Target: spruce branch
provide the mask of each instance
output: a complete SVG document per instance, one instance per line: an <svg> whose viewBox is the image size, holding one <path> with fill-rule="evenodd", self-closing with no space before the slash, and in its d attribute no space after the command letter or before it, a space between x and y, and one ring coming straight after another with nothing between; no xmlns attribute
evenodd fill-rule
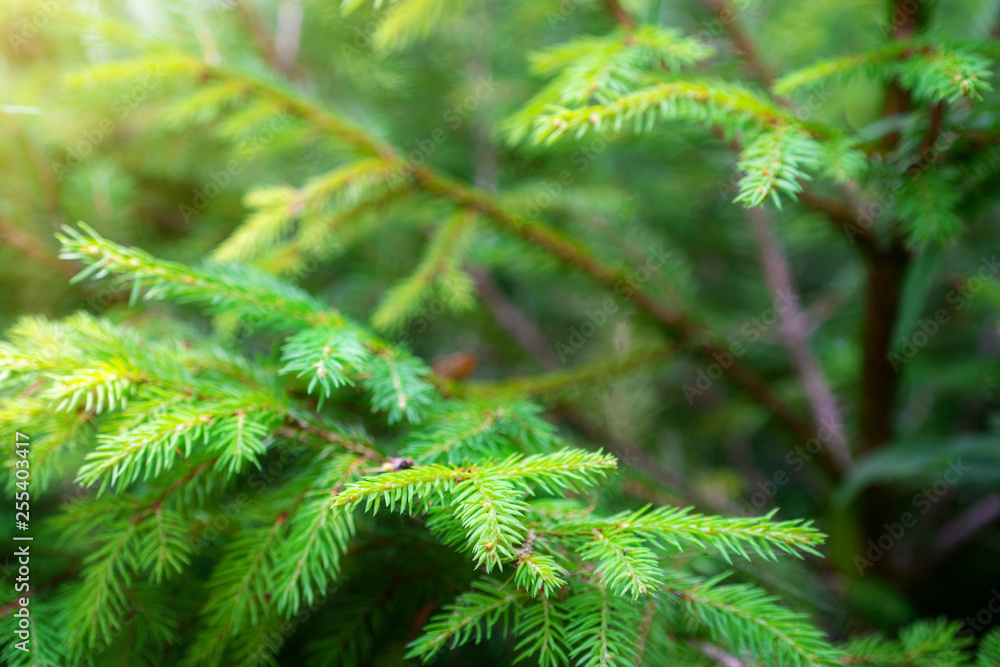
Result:
<svg viewBox="0 0 1000 667"><path fill-rule="evenodd" d="M566 633L566 641L571 647L570 656L579 664L597 667L609 667L615 664L633 661L639 650L639 631L641 627L641 608L627 598L614 596L599 579L592 583L582 586L565 603L566 612L571 621Z"/></svg>
<svg viewBox="0 0 1000 667"><path fill-rule="evenodd" d="M474 211L460 209L439 227L419 265L413 273L389 290L372 315L372 326L379 331L397 331L436 295L451 311L461 312L472 308L474 304L472 280L462 268L462 263L471 243L475 227L476 215Z"/></svg>
<svg viewBox="0 0 1000 667"><path fill-rule="evenodd" d="M542 418L540 408L522 399L512 397L499 400L485 400L447 401L436 406L427 425L413 431L405 441L401 453L420 462L432 462L442 459L455 463L477 456L499 455L515 451L538 453L551 450L557 445L554 428Z"/></svg>
<svg viewBox="0 0 1000 667"><path fill-rule="evenodd" d="M784 312L778 313L782 324L783 342L788 349L811 407L814 421L828 430L830 434L830 458L833 469L842 474L852 465L852 458L845 434L839 406L826 378L810 347L805 313L801 308L789 261L774 233L770 218L763 209L752 209L747 211L747 217L761 252L761 261L766 281L772 293L790 295L790 304Z"/></svg>
<svg viewBox="0 0 1000 667"><path fill-rule="evenodd" d="M98 279L113 273L133 276L133 300L138 297L140 288L146 287L145 298L152 300L172 299L181 302L202 302L216 313L237 312L254 318L260 324L289 327L318 326L343 323L341 316L302 291L267 274L238 265L209 265L197 268L157 259L140 250L124 247L106 240L81 222L82 233L68 227L57 237L63 244L62 258L82 261L87 267L73 279L79 281L90 277Z"/></svg>
<svg viewBox="0 0 1000 667"><path fill-rule="evenodd" d="M511 143L518 143L530 133L538 118L546 114L552 105L581 105L593 100L606 105L616 97L632 91L639 85L644 72L663 68L674 70L699 62L711 56L714 49L674 31L647 25L634 29L621 29L604 36L581 37L532 55L531 68L534 74L554 76L553 80L502 125Z"/></svg>
<svg viewBox="0 0 1000 667"><path fill-rule="evenodd" d="M841 77L864 72L886 81L898 78L901 84L919 100L935 103L944 101L953 102L961 98L982 99L982 93L993 89L987 80L992 76L990 60L975 52L974 44L955 47L939 46L920 39L893 42L865 54L824 61L812 66L791 72L775 82L774 89L777 94L786 95L809 89L833 77Z"/></svg>
<svg viewBox="0 0 1000 667"><path fill-rule="evenodd" d="M354 147L363 154L380 157L388 163L399 165L420 187L457 205L479 211L484 219L503 231L511 233L543 249L564 262L590 275L607 288L613 290L622 276L591 257L574 242L566 238L552 228L537 222L529 222L501 207L489 193L462 184L427 167L407 164L391 146L375 140L362 130L307 99L279 86L226 69L214 68L203 63L180 58L173 66L188 70L189 77L206 74L212 79L241 81L257 95L313 124ZM805 440L812 436L812 428L759 377L738 359L728 369L732 380L746 391L751 398L768 409L800 439ZM633 304L656 320L681 341L697 340L694 324L685 313L671 311L641 289L636 289L631 298ZM713 355L724 351L718 345L701 343L695 345L695 352L701 357L714 360ZM771 111L783 116L785 112L764 104L765 115ZM324 324L313 315L309 324ZM763 104L751 96L748 104Z"/></svg>
<svg viewBox="0 0 1000 667"><path fill-rule="evenodd" d="M778 552L800 557L805 553L820 556L814 547L823 543L825 536L806 522L797 520L785 521L772 521L777 510L760 517L735 518L712 516L695 513L689 508L661 507L655 509L648 506L633 512L625 512L606 518L588 517L566 517L545 531L558 535L588 535L600 530L603 538L609 535L632 535L655 544L668 545L679 550L691 547L716 550L728 561L732 553L748 559L750 551L765 559L775 559Z"/></svg>
<svg viewBox="0 0 1000 667"><path fill-rule="evenodd" d="M608 288L613 290L621 277L592 258L575 243L564 238L553 229L538 223L530 223L498 206L489 194L464 185L437 173L425 166L407 165L392 147L372 139L363 131L296 94L258 79L248 79L228 70L211 69L212 74L224 80L229 77L243 82L260 96L312 123L369 155L379 156L387 162L401 165L421 187L459 206L477 210L496 226L546 250L561 260L591 275ZM731 378L746 390L752 398L770 410L802 440L811 437L811 428L750 369L737 359L729 370ZM683 341L696 338L694 325L684 314L671 311L641 290L636 290L631 299L636 306L653 317ZM720 348L711 344L699 344L694 349L699 356L712 359L712 353L720 353ZM764 105L765 113L783 114L782 110ZM201 64L192 73L204 72L205 65ZM760 105L760 101L753 102L752 95L748 103Z"/></svg>
<svg viewBox="0 0 1000 667"><path fill-rule="evenodd" d="M309 381L307 390L310 394L318 384L322 398L329 397L334 388L352 384L347 368L357 370L366 366L370 357L370 353L363 343L360 334L342 326L305 329L287 340L282 349L282 360L285 364L280 373L298 372L296 378L308 377Z"/></svg>
<svg viewBox="0 0 1000 667"><path fill-rule="evenodd" d="M362 382L371 395L372 412L382 411L387 413L387 422L391 425L404 420L413 424L421 422L426 416L435 399L434 388L430 381L431 371L421 360L398 348L386 348L373 355L367 367L367 376Z"/></svg>
<svg viewBox="0 0 1000 667"><path fill-rule="evenodd" d="M412 512L417 499L432 493L436 495L467 485L473 485L483 480L519 482L523 485L534 483L549 492L558 492L576 483L590 484L616 466L615 459L605 454L569 449L549 454L527 456L515 455L494 463L461 466L436 464L417 465L400 471L370 476L346 486L332 504L348 512L364 502L366 511L378 512L383 502L390 511Z"/></svg>
<svg viewBox="0 0 1000 667"><path fill-rule="evenodd" d="M295 614L303 604L311 605L338 575L341 555L347 552L348 544L355 531L351 513L334 513L331 508L331 502L367 460L349 453L335 457L328 461L321 462L322 472L310 485L296 511L291 514L288 523L288 535L276 550L274 559L276 564L273 573L274 590L272 600L278 613L287 616Z"/></svg>
<svg viewBox="0 0 1000 667"><path fill-rule="evenodd" d="M517 632L520 640L513 649L518 652L518 662L532 656L537 659L540 667L558 667L570 662L566 646L566 633L568 622L564 605L553 601L546 597L541 597L533 601L523 600L519 609Z"/></svg>
<svg viewBox="0 0 1000 667"><path fill-rule="evenodd" d="M513 610L524 594L513 588L507 589L499 580L484 578L473 583L473 589L459 597L454 604L445 607L443 613L436 616L423 629L422 634L409 645L408 658L420 658L422 662L427 662L445 648L454 648L472 641L477 643L490 638L497 626L502 626L505 634Z"/></svg>
<svg viewBox="0 0 1000 667"><path fill-rule="evenodd" d="M753 655L767 655L790 667L831 667L842 664L843 653L830 645L820 631L813 627L803 615L792 612L775 604L775 599L756 588L742 584L720 585L721 577L705 582L696 581L671 573L667 586L668 598L672 604L678 605L707 628L714 640L732 645L738 652L746 651Z"/></svg>
<svg viewBox="0 0 1000 667"><path fill-rule="evenodd" d="M464 397L529 396L557 398L561 394L630 373L640 372L664 363L677 352L670 346L640 348L606 360L565 370L522 377L516 377L492 381L479 381L451 382L446 385L450 394Z"/></svg>

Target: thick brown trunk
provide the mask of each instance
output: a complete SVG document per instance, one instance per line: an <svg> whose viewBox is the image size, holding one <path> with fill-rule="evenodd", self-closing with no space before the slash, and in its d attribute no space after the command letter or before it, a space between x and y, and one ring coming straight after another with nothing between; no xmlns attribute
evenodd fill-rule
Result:
<svg viewBox="0 0 1000 667"><path fill-rule="evenodd" d="M909 259L909 252L898 242L889 249L872 253L866 260L867 280L863 336L863 365L859 414L860 420L860 443L862 452L870 452L891 440L899 375L889 356L899 307L903 280Z"/></svg>
<svg viewBox="0 0 1000 667"><path fill-rule="evenodd" d="M866 262L867 275L866 298L863 333L863 361L859 415L861 455L869 453L892 440L899 375L889 356L899 308L903 281L910 255L898 241L890 249L876 251L868 255ZM891 488L875 484L864 491L860 499L865 539L877 540L885 530L884 525L894 511L895 495ZM896 579L898 573L894 572L891 558L883 558L873 563L872 571L890 579Z"/></svg>

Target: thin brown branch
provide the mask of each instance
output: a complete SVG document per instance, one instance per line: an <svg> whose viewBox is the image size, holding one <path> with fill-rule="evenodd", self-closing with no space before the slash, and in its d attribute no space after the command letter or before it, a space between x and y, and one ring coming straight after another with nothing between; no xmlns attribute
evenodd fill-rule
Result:
<svg viewBox="0 0 1000 667"><path fill-rule="evenodd" d="M760 207L746 210L752 231L760 249L762 266L768 286L773 293L783 296L786 308L779 312L782 340L788 351L798 374L817 425L829 433L829 459L837 473L842 474L853 464L844 429L840 409L825 376L810 347L808 320L800 305L799 294L793 279L789 261L774 233L769 215Z"/></svg>
<svg viewBox="0 0 1000 667"><path fill-rule="evenodd" d="M810 188L805 188L798 195L799 202L805 206L823 214L830 223L854 242L859 243L862 250L870 253L877 249L877 239L868 226L860 218L857 214L857 207L853 208L843 201L822 196L816 193Z"/></svg>
<svg viewBox="0 0 1000 667"><path fill-rule="evenodd" d="M416 177L428 189L443 195L458 203L476 208L503 230L514 233L530 243L547 251L565 263L587 273L608 289L614 291L619 287L623 276L590 256L574 243L553 229L538 223L525 224L497 205L486 194L457 184L423 168ZM636 289L629 299L637 308L659 323L665 331L679 343L688 347L694 355L709 363L718 363L719 359L732 357L725 348L707 339L705 333L684 312L669 309L644 291ZM726 371L730 379L756 402L770 410L793 435L803 441L813 437L814 431L808 421L776 394L771 385L740 359L732 358Z"/></svg>
<svg viewBox="0 0 1000 667"><path fill-rule="evenodd" d="M911 173L922 171L938 158L933 148L937 142L941 132L947 107L946 102L942 101L930 106L928 128L918 150L918 160L906 170Z"/></svg>
<svg viewBox="0 0 1000 667"><path fill-rule="evenodd" d="M297 51L297 45L293 50L292 45L297 43L297 37L292 41L287 33L283 36L279 35L282 39L280 52L277 43L261 20L254 8L245 0L236 0L234 7L239 18L257 50L272 68L293 80L300 82L308 82L308 73L296 63L293 56Z"/></svg>
<svg viewBox="0 0 1000 667"><path fill-rule="evenodd" d="M740 55L748 72L769 89L775 77L770 67L765 63L751 38L738 21L736 11L728 0L704 0L705 5L716 17L721 24L729 40Z"/></svg>
<svg viewBox="0 0 1000 667"><path fill-rule="evenodd" d="M617 22L623 27L630 30L636 28L636 22L633 16L620 4L618 0L601 0L601 3Z"/></svg>
<svg viewBox="0 0 1000 667"><path fill-rule="evenodd" d="M923 559L914 564L909 573L911 577L926 571L938 563L945 562L1000 519L1000 495L993 493L980 500L955 519L943 526L939 532L936 542Z"/></svg>
<svg viewBox="0 0 1000 667"><path fill-rule="evenodd" d="M470 267L469 272L477 286L477 291L484 302L492 312L499 325L511 334L524 349L528 351L531 357L544 368L551 370L559 367L559 362L537 325L514 305L510 301L492 278L487 270L480 267Z"/></svg>
<svg viewBox="0 0 1000 667"><path fill-rule="evenodd" d="M274 47L277 60L284 68L296 68L296 61L301 43L301 32L304 15L303 7L299 0L285 0L279 5Z"/></svg>
<svg viewBox="0 0 1000 667"><path fill-rule="evenodd" d="M639 666L642 662L648 637L656 611L656 603L655 599L651 597L646 606L641 623L639 637L635 654L635 664Z"/></svg>
<svg viewBox="0 0 1000 667"><path fill-rule="evenodd" d="M0 217L0 239L4 243L20 250L24 256L40 264L47 265L68 278L75 276L76 272L70 264L59 260L55 251L50 251L42 243L7 219Z"/></svg>
<svg viewBox="0 0 1000 667"><path fill-rule="evenodd" d="M219 456L215 456L191 468L189 472L184 476L180 478L167 488L152 502L135 515L130 521L133 524L137 525L142 523L150 515L156 512L167 498L179 488L183 485L189 482L202 470L213 465L218 460Z"/></svg>
<svg viewBox="0 0 1000 667"><path fill-rule="evenodd" d="M704 641L694 641L690 643L706 656L714 661L722 667L746 667L745 663L711 643Z"/></svg>

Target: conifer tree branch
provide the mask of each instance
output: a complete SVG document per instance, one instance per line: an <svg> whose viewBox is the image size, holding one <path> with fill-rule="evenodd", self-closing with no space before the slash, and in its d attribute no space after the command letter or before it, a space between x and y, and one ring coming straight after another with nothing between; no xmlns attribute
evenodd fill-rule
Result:
<svg viewBox="0 0 1000 667"><path fill-rule="evenodd" d="M458 395L488 396L495 395L534 396L554 394L577 387L584 387L593 383L640 370L654 367L672 356L676 352L669 346L662 346L637 349L621 356L612 357L606 360L565 370L520 377L513 377L492 381L481 381L451 382L447 385L449 392Z"/></svg>
<svg viewBox="0 0 1000 667"><path fill-rule="evenodd" d="M363 153L381 158L391 164L399 164L402 172L408 174L425 189L461 206L477 211L486 219L502 230L509 232L548 252L564 262L590 275L609 290L614 290L622 276L587 254L584 250L552 228L537 222L528 222L502 208L489 193L468 186L436 172L425 165L412 165L406 162L393 147L372 137L359 127L328 112L310 100L266 82L185 56L177 58L178 65L209 77L239 80L276 106L290 111L353 146ZM814 432L809 423L773 391L770 385L740 359L735 359L727 370L729 377L755 401L771 411L779 421L799 439L807 440ZM714 363L716 358L728 354L717 344L702 342L702 333L686 313L672 311L640 289L636 289L631 298L632 303L662 325L680 344L691 345L694 354Z"/></svg>
<svg viewBox="0 0 1000 667"><path fill-rule="evenodd" d="M711 643L704 641L695 641L691 643L706 656L714 661L721 667L746 667L745 663Z"/></svg>
<svg viewBox="0 0 1000 667"><path fill-rule="evenodd" d="M765 87L769 88L774 78L773 70L763 60L753 41L739 23L736 12L729 0L703 0L705 5L717 18L737 52L742 58L749 73L761 82Z"/></svg>
<svg viewBox="0 0 1000 667"><path fill-rule="evenodd" d="M540 223L523 221L496 204L489 195L460 185L425 168L419 168L414 171L415 177L429 189L463 205L474 207L504 230L515 234L536 246L543 248L566 263L590 275L609 290L615 290L621 278L620 274L586 254L574 243L552 228ZM633 303L659 323L682 345L690 345L694 354L713 363L729 354L716 343L705 342L700 329L683 313L671 310L637 288L630 298ZM756 401L770 410L795 436L806 440L811 437L813 429L804 419L771 389L770 385L739 359L735 359L727 370L731 379Z"/></svg>
<svg viewBox="0 0 1000 667"><path fill-rule="evenodd" d="M628 30L636 28L636 22L633 16L620 4L619 0L600 0L602 4L619 25Z"/></svg>
<svg viewBox="0 0 1000 667"><path fill-rule="evenodd" d="M847 205L839 201L826 198L820 195L810 185L803 185L798 197L800 203L821 213L840 231L851 229L851 237L860 241L860 247L867 252L873 252L877 246L875 235L858 218ZM750 38L737 23L735 11L727 0L703 0L706 6L717 15L737 50L745 60L748 71L767 88L771 89L774 78L769 68L758 56L758 51ZM734 149L739 152L738 143Z"/></svg>
<svg viewBox="0 0 1000 667"><path fill-rule="evenodd" d="M274 38L269 32L254 8L245 0L235 0L234 5L237 14L251 38L256 48L272 68L293 80L301 82L307 82L309 78L307 73L300 65L293 61L287 61L278 51Z"/></svg>
<svg viewBox="0 0 1000 667"><path fill-rule="evenodd" d="M815 423L828 430L831 450L829 457L834 469L840 474L844 474L853 463L845 432L839 406L820 365L811 350L806 316L800 305L799 293L795 285L787 256L776 237L769 216L762 207L746 210L752 231L761 252L761 262L767 283L772 293L789 295L788 307L779 313L784 343L797 370L806 396L810 404Z"/></svg>
<svg viewBox="0 0 1000 667"><path fill-rule="evenodd" d="M541 367L550 370L558 368L559 362L538 326L509 300L487 269L479 267L470 267L469 272L475 282L480 297L489 308L498 324L510 333Z"/></svg>
<svg viewBox="0 0 1000 667"><path fill-rule="evenodd" d="M858 242L859 246L865 253L870 254L878 250L878 240L869 227L860 220L855 209L843 201L823 196L810 187L806 185L799 194L799 202L806 207L821 213L839 234L846 234L854 241Z"/></svg>

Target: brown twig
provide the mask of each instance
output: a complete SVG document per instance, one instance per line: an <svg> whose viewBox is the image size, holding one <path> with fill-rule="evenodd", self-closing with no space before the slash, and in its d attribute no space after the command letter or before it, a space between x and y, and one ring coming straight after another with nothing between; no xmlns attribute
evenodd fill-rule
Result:
<svg viewBox="0 0 1000 667"><path fill-rule="evenodd" d="M471 267L467 270L473 278L479 295L490 310L500 326L511 334L524 349L528 351L531 357L544 368L550 370L558 368L560 364L537 325L520 310L512 304L490 275L488 271L480 267Z"/></svg>
<svg viewBox="0 0 1000 667"><path fill-rule="evenodd" d="M799 301L799 295L793 279L789 261L774 234L769 215L760 207L747 210L750 227L761 251L761 261L767 283L771 291L778 295L787 295L786 308L779 312L783 342L798 373L815 421L829 432L829 448L828 457L834 469L842 475L853 463L843 427L843 422L839 407L824 374L809 345L808 321Z"/></svg>
<svg viewBox="0 0 1000 667"><path fill-rule="evenodd" d="M985 530L1000 520L1000 494L992 493L970 507L962 514L942 527L938 534L936 542L924 557L911 565L908 574L912 579L939 563L943 562L966 546Z"/></svg>
<svg viewBox="0 0 1000 667"><path fill-rule="evenodd" d="M747 70L766 87L769 88L774 79L774 74L770 67L764 62L752 40L737 20L736 11L728 0L704 0L705 5L717 18L731 43L741 57Z"/></svg>
<svg viewBox="0 0 1000 667"><path fill-rule="evenodd" d="M623 27L629 30L636 28L636 22L633 16L616 0L601 0L601 3L618 23Z"/></svg>
<svg viewBox="0 0 1000 667"><path fill-rule="evenodd" d="M252 6L245 0L236 0L234 7L239 18L254 44L256 49L272 68L293 80L303 83L307 82L309 78L307 72L295 62L294 56L297 52L297 46L293 49L293 44L288 34L279 35L281 48L280 52L274 39ZM294 43L298 41L296 36Z"/></svg>
<svg viewBox="0 0 1000 667"><path fill-rule="evenodd" d="M799 202L805 206L823 214L827 220L853 242L859 242L861 249L868 253L874 252L878 248L877 239L866 224L857 215L858 206L852 207L843 201L822 196L816 193L812 188L804 187L798 196Z"/></svg>
<svg viewBox="0 0 1000 667"><path fill-rule="evenodd" d="M610 290L616 290L624 276L590 256L574 243L553 229L538 223L526 224L495 203L487 193L459 184L424 167L414 169L414 178L426 189L461 205L476 209L488 220L501 229L519 236L530 243L545 250L565 263L586 273ZM635 289L630 300L638 309L659 323L666 333L682 344L687 345L692 353L709 363L717 363L718 359L732 356L722 346L706 339L706 333L682 311L670 309L642 290ZM808 420L803 419L796 411L774 392L771 385L740 359L734 357L726 370L730 379L756 402L769 409L794 436L804 441L812 437L815 431Z"/></svg>
<svg viewBox="0 0 1000 667"><path fill-rule="evenodd" d="M746 667L742 661L735 657L727 653L715 645L705 641L693 641L690 643L707 657L713 660L722 667Z"/></svg>
<svg viewBox="0 0 1000 667"><path fill-rule="evenodd" d="M0 238L3 242L21 250L26 257L40 264L48 265L68 278L74 277L76 272L70 264L60 261L54 252L49 250L39 241L5 218L0 217Z"/></svg>

